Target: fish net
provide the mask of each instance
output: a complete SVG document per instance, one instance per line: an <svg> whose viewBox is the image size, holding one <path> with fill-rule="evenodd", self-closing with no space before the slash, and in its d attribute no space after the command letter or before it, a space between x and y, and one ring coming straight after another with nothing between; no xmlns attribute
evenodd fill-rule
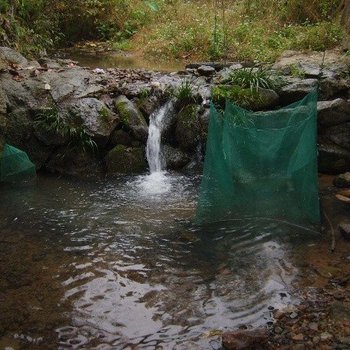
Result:
<svg viewBox="0 0 350 350"><path fill-rule="evenodd" d="M0 155L0 182L14 182L25 181L33 179L36 175L36 171L35 166L30 160L28 156L25 152L7 144L5 144L2 152Z"/></svg>
<svg viewBox="0 0 350 350"><path fill-rule="evenodd" d="M263 112L251 112L227 101L224 111L219 111L212 103L211 108L204 169L197 209L196 219L197 223L213 222L247 217L280 219L302 224L317 224L320 219L317 167L317 91L313 91L300 101L275 111Z"/></svg>

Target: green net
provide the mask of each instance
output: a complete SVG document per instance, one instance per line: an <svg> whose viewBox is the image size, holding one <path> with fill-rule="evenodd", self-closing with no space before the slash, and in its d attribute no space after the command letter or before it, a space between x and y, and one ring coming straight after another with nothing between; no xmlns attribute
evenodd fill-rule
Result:
<svg viewBox="0 0 350 350"><path fill-rule="evenodd" d="M223 113L218 112L212 104L211 109L204 169L199 198L196 219L197 223L213 222L217 221L248 217L256 217L283 219L296 223L318 223L320 219L317 170L317 91L313 91L302 100L279 110L266 112L255 112L248 111L228 102Z"/></svg>
<svg viewBox="0 0 350 350"><path fill-rule="evenodd" d="M7 144L5 144L2 152L0 156L0 182L13 182L24 181L32 179L36 176L36 172L35 165L30 161L28 156L25 152Z"/></svg>

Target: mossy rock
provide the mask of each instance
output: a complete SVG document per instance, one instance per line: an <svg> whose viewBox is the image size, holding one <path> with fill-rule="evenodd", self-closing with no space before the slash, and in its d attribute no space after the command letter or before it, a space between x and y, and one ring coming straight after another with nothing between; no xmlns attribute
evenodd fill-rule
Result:
<svg viewBox="0 0 350 350"><path fill-rule="evenodd" d="M142 142L146 143L148 135L148 126L146 121L142 114L133 102L132 102L127 98L121 94L116 100L114 104L117 111L120 117L121 122L131 133L133 137Z"/></svg>
<svg viewBox="0 0 350 350"><path fill-rule="evenodd" d="M107 172L110 174L125 174L140 173L145 171L147 165L145 159L145 153L143 147L127 147L123 145L117 145L110 151L108 153L106 157L106 162Z"/></svg>
<svg viewBox="0 0 350 350"><path fill-rule="evenodd" d="M180 148L184 151L193 151L197 144L199 140L200 136L200 125L198 117L198 105L192 104L183 108L179 114L178 113L175 131L176 139L178 143Z"/></svg>

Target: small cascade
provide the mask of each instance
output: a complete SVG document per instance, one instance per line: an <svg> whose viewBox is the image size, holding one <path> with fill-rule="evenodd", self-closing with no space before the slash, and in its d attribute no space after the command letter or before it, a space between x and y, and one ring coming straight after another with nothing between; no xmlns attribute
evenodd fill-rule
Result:
<svg viewBox="0 0 350 350"><path fill-rule="evenodd" d="M137 187L141 190L139 194L149 196L160 195L169 192L171 189L171 179L166 174L166 162L162 153L161 142L162 130L163 132L165 126L170 120L173 113L174 106L172 101L169 101L150 116L149 133L147 143L146 153L148 164L149 164L150 174L146 176L139 177L137 181Z"/></svg>
<svg viewBox="0 0 350 350"><path fill-rule="evenodd" d="M163 155L161 149L161 134L167 118L170 115L173 108L173 103L170 101L165 104L158 110L150 116L149 133L147 143L147 147L146 151L147 159L149 166L151 174L163 171L166 167L166 163Z"/></svg>

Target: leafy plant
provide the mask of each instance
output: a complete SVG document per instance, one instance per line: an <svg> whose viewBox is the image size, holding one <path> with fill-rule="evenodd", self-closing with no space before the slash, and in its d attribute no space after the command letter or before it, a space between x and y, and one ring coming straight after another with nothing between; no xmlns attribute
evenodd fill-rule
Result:
<svg viewBox="0 0 350 350"><path fill-rule="evenodd" d="M96 143L91 137L85 130L82 125L77 125L79 126L72 125L67 122L68 116L63 117L57 108L51 108L39 113L36 117L35 124L47 130L62 136L63 137L67 137L68 141L67 147L73 149L81 150L84 152L95 152L98 148Z"/></svg>
<svg viewBox="0 0 350 350"><path fill-rule="evenodd" d="M230 73L229 78L224 81L227 83L240 86L242 89L249 88L252 92L257 91L261 88L270 89L275 89L278 84L276 77L272 76L267 70L259 68L252 68L248 69L237 69Z"/></svg>
<svg viewBox="0 0 350 350"><path fill-rule="evenodd" d="M192 84L189 80L185 80L181 82L180 86L174 89L173 91L173 95L177 101L183 104L189 104L195 102L195 97Z"/></svg>

